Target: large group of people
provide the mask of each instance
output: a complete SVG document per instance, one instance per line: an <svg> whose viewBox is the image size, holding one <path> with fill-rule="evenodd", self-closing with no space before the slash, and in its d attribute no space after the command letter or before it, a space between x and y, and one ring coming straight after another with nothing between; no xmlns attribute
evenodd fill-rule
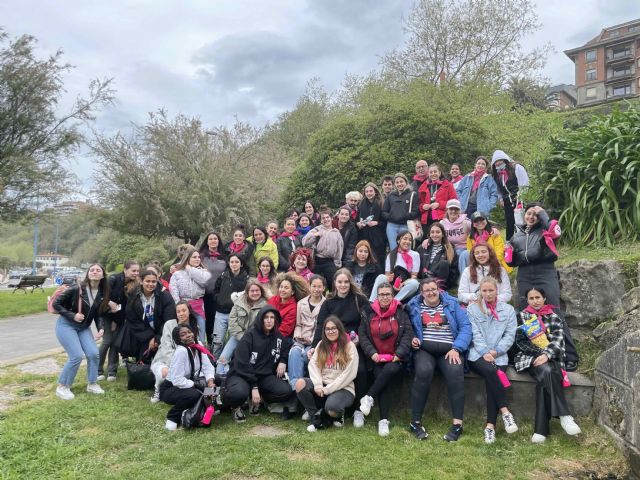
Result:
<svg viewBox="0 0 640 480"><path fill-rule="evenodd" d="M456 163L445 176L438 165L419 160L411 180L400 172L345 195L345 203L333 211L308 199L301 208L289 211L280 232L276 221L247 231L240 225L232 231L232 240L225 244L217 231L204 234L201 247L182 245L176 262L164 274L158 261L144 266L133 260L125 261L123 272L109 276L100 264L91 264L83 282L58 293L52 304L59 316L55 333L69 357L58 380L56 395L66 401L74 398L71 388L83 356L87 358L88 393L104 394L99 382L116 380L121 355L149 364L156 381L151 401L173 405L166 416L166 429L175 430L180 424L183 411L193 406L205 391L216 391L217 403L231 410L234 421L246 421L245 411L257 415L263 406L288 418L301 413L309 432L343 425L350 416L356 428L362 427L375 404L379 410L378 434L389 435L391 410L397 407L397 389L402 376L412 376L409 429L419 441L429 436L422 419L436 369L446 382L452 422L443 439L454 443L463 432L465 371L472 370L483 379L486 389L485 443L495 442L499 414L508 435L519 430L506 398L508 364L536 379L535 443L545 442L551 417L559 417L562 428L571 436L581 432L570 413L564 393L567 372L577 368L578 354L559 305L559 283L554 264L558 256L554 241L561 232L539 203L522 207L522 194L528 185L527 170L499 149L490 158L477 157L473 171L464 176ZM498 205L505 213L506 237L489 216ZM516 268L517 296L513 298L509 274ZM90 328L93 321L102 340L99 350Z"/></svg>

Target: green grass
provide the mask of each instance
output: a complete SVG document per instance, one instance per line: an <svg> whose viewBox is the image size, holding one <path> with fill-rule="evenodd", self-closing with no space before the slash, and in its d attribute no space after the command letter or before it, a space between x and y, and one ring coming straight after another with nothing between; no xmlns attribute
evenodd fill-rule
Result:
<svg viewBox="0 0 640 480"><path fill-rule="evenodd" d="M6 291L0 291L0 304L2 307L0 310L0 318L3 318L34 313L45 312L47 307L47 298L56 288L45 288L44 291L38 289L31 293L31 291L24 292L19 290L12 294L12 290Z"/></svg>
<svg viewBox="0 0 640 480"><path fill-rule="evenodd" d="M520 420L520 431L508 438L500 428L496 443L489 447L482 442L482 419L468 419L461 441L449 445L440 438L448 426L448 420L429 415L424 420L432 437L419 443L406 430L406 412L392 414L391 435L387 438L377 437L375 412L370 416L364 428L356 431L352 426L309 434L299 419L283 423L277 415L261 414L240 425L234 424L228 412L216 417L211 428L188 431L166 432L163 427L168 405L150 405L148 392L127 392L123 376L114 383L105 383L106 396L98 397L84 392L84 370L80 371L74 390L77 396L73 402L62 402L53 396L54 376L25 374L10 369L0 376L0 391L12 390L16 399L8 411L0 412L0 478L21 478L133 478L156 479L179 478L262 479L377 478L464 479L505 478L514 479L567 478L571 472L615 473L621 476L625 470L624 460L605 433L588 418L578 419L584 433L576 438L565 436L556 421L552 426L552 434L544 445L532 445L529 441L532 431L531 420ZM278 436L261 436L257 430L265 428Z"/></svg>

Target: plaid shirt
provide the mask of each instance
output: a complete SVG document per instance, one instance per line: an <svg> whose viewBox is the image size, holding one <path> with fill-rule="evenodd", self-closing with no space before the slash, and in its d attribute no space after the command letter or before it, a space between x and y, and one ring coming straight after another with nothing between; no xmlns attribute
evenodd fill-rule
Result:
<svg viewBox="0 0 640 480"><path fill-rule="evenodd" d="M515 357L515 367L516 371L520 372L530 367L535 359L542 354L546 354L550 360L555 360L563 370L564 368L564 355L565 351L564 342L562 320L555 314L540 317L546 327L546 334L550 344L544 349L542 349L531 342L524 331L520 328L517 329L515 343L517 350ZM523 324L522 311L518 315L518 327Z"/></svg>

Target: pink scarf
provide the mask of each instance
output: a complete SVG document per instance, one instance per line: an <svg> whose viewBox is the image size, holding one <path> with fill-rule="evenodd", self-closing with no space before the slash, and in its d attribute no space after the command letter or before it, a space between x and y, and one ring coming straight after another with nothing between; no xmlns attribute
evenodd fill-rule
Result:
<svg viewBox="0 0 640 480"><path fill-rule="evenodd" d="M490 236L490 234L487 230L483 230L480 234L475 233L474 238L474 240L476 244L486 244Z"/></svg>
<svg viewBox="0 0 640 480"><path fill-rule="evenodd" d="M555 244L554 240L560 236L560 228L556 220L551 220L548 230L544 230L542 234L545 242L549 249L559 258L559 254Z"/></svg>
<svg viewBox="0 0 640 480"><path fill-rule="evenodd" d="M559 308L553 305L545 304L538 310L534 309L532 306L528 306L523 310L531 314L545 316L554 314L554 308Z"/></svg>
<svg viewBox="0 0 640 480"><path fill-rule="evenodd" d="M220 256L221 254L218 250L214 251L208 250L207 252L209 257L213 257L214 258Z"/></svg>
<svg viewBox="0 0 640 480"><path fill-rule="evenodd" d="M245 248L245 244L244 242L238 245L236 242L231 242L229 245L229 249L234 253L238 254L239 253Z"/></svg>
<svg viewBox="0 0 640 480"><path fill-rule="evenodd" d="M409 253L409 249L405 250L401 250L399 246L398 248L398 252L401 256L406 266L406 268L410 273L412 272L413 264L413 260L410 254Z"/></svg>
<svg viewBox="0 0 640 480"><path fill-rule="evenodd" d="M475 170L469 174L473 177L472 191L474 191L478 189L481 180L485 173L486 172L480 172L476 170Z"/></svg>
<svg viewBox="0 0 640 480"><path fill-rule="evenodd" d="M412 179L422 183L428 179L428 174L420 175L417 174L413 176Z"/></svg>
<svg viewBox="0 0 640 480"><path fill-rule="evenodd" d="M335 361L335 355L337 351L338 346L338 342L337 341L332 343L329 346L329 354L327 358L326 365L327 367L331 367L334 365Z"/></svg>
<svg viewBox="0 0 640 480"><path fill-rule="evenodd" d="M280 237L286 237L296 239L299 234L300 233L294 230L295 231L291 233L283 232L280 235Z"/></svg>
<svg viewBox="0 0 640 480"><path fill-rule="evenodd" d="M209 357L213 360L215 361L215 358L211 352L205 347L196 342L192 344L187 346L189 348L200 351L203 354Z"/></svg>
<svg viewBox="0 0 640 480"><path fill-rule="evenodd" d="M270 278L267 276L263 276L261 272L260 271L257 273L257 277L256 277L259 283L270 283Z"/></svg>
<svg viewBox="0 0 640 480"><path fill-rule="evenodd" d="M499 321L500 321L500 319L496 309L497 305L497 301L495 301L491 303L485 301L485 304L494 318Z"/></svg>

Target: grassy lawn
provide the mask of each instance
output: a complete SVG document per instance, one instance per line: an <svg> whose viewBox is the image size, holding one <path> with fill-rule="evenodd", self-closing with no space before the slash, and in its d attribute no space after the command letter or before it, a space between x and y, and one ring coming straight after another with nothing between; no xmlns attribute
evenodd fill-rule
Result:
<svg viewBox="0 0 640 480"><path fill-rule="evenodd" d="M564 436L557 421L552 424L552 434L544 445L532 445L529 441L532 431L531 420L520 420L520 431L509 437L499 428L497 442L491 446L483 444L481 419L469 419L460 442L448 444L440 438L449 425L447 419L428 416L424 421L432 437L419 443L406 430L408 412L392 414L391 436L378 438L376 412L372 413L363 429L357 431L351 426L308 434L301 419L282 422L278 416L264 413L257 417L249 417L245 424L236 425L227 412L215 417L212 428L205 430L168 432L163 429L167 405L150 405L148 392L128 392L123 374L114 384L104 382L106 396L98 397L85 393L84 369L79 373L74 390L77 396L73 402L59 401L53 394L55 376L25 374L12 367L0 373L0 395L13 394L8 409L0 413L0 477L5 479L22 478L126 478L165 479L169 478L272 479L371 478L470 479L498 478L517 479L604 478L607 473L619 474L607 478L621 478L626 469L622 457L602 430L586 418L578 419L584 433L576 438Z"/></svg>
<svg viewBox="0 0 640 480"><path fill-rule="evenodd" d="M11 290L6 290L0 291L0 304L2 307L0 310L0 318L4 318L41 312L45 312L47 307L47 297L56 289L54 288L45 288L44 291L38 289L33 292L29 291L26 294L22 291L17 291L13 294Z"/></svg>

